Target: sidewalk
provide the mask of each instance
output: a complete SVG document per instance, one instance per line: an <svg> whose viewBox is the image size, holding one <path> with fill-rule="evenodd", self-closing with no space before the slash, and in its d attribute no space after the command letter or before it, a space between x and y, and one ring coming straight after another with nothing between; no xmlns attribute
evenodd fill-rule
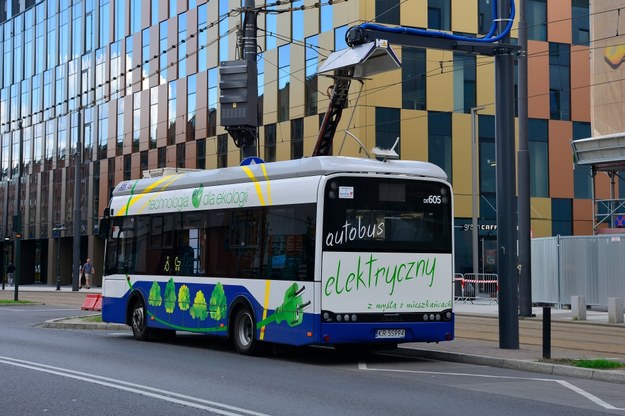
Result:
<svg viewBox="0 0 625 416"><path fill-rule="evenodd" d="M519 318L519 349L501 349L499 343L500 334L497 303L485 301L472 303L456 302L454 306L456 314L455 341L435 344L410 343L401 345L402 352L421 357L514 369L564 376L579 377L625 384L625 368L620 370L594 370L553 363L563 359L589 359L604 358L625 362L625 324L609 324L607 311L587 310L587 321L574 321L570 310L551 309L551 361L543 361L543 308L533 308L534 318ZM101 287L73 292L71 286L63 286L59 292L54 286L40 285L25 285L19 287L20 299L52 305L72 306L79 309L88 294L101 293ZM87 327L79 319L48 321L45 326L84 329L127 329L126 325L109 328L109 324L91 324ZM13 299L13 287L5 287L5 291L0 291L0 299ZM80 311L79 315L92 315L91 311Z"/></svg>

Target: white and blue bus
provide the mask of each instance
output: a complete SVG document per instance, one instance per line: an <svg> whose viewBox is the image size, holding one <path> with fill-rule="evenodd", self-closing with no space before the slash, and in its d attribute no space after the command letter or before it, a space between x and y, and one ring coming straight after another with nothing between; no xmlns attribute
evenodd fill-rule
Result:
<svg viewBox="0 0 625 416"><path fill-rule="evenodd" d="M390 345L407 342L436 342L454 339L453 288L453 193L443 170L426 162L394 160L390 161L328 156L185 173L126 181L116 185L103 227L107 237L103 285L102 320L128 324L137 339L186 331L229 337L239 353L250 354L271 343L294 345Z"/></svg>

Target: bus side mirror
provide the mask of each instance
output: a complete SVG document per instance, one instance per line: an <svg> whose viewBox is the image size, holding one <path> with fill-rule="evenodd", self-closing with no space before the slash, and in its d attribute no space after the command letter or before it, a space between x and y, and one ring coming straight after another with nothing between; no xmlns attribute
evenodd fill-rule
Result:
<svg viewBox="0 0 625 416"><path fill-rule="evenodd" d="M109 208L105 208L104 211L104 216L100 219L99 223L98 232L98 236L99 238L104 239L108 238L110 231L110 219L109 215L110 213Z"/></svg>

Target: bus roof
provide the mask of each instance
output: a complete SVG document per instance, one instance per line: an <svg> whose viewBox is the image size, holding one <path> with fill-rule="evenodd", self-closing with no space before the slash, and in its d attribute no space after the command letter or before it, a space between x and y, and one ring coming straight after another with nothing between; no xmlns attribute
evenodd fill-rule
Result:
<svg viewBox="0 0 625 416"><path fill-rule="evenodd" d="M179 173L180 177L168 187L168 190L185 189L196 186L200 183L205 186L211 186L249 182L251 173L253 179L259 181L303 177L327 175L335 173L374 173L385 174L389 173L434 178L447 180L447 175L441 168L431 163L419 161L393 160L382 161L371 159L337 156L320 156L308 158L266 163L262 165L239 166L209 170L200 170L189 172ZM113 192L113 196L120 196L141 193L147 190L157 183L163 181L163 177L154 177L137 180L123 181L116 186ZM244 168L250 168L247 172Z"/></svg>

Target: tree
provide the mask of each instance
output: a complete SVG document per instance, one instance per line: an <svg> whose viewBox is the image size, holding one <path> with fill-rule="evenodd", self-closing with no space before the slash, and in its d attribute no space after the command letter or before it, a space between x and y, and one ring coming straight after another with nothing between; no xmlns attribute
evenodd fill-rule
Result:
<svg viewBox="0 0 625 416"><path fill-rule="evenodd" d="M185 311L189 309L190 307L190 293L189 289L187 285L182 285L179 290L178 295L178 305L180 310Z"/></svg>
<svg viewBox="0 0 625 416"><path fill-rule="evenodd" d="M166 286L165 293L164 297L165 309L167 313L173 313L176 303L176 297L175 284L172 277L170 278Z"/></svg>
<svg viewBox="0 0 625 416"><path fill-rule="evenodd" d="M210 317L213 319L218 321L222 319L226 318L227 306L227 301L222 283L218 282L215 287L212 293L210 300Z"/></svg>
<svg viewBox="0 0 625 416"><path fill-rule="evenodd" d="M193 319L198 319L203 322L207 318L208 314L207 306L205 296L201 290L196 293L194 300L193 305L190 309L190 313Z"/></svg>
<svg viewBox="0 0 625 416"><path fill-rule="evenodd" d="M162 303L161 291L160 286L155 280L152 285L149 293L149 297L148 301L149 305L156 306L160 306Z"/></svg>

